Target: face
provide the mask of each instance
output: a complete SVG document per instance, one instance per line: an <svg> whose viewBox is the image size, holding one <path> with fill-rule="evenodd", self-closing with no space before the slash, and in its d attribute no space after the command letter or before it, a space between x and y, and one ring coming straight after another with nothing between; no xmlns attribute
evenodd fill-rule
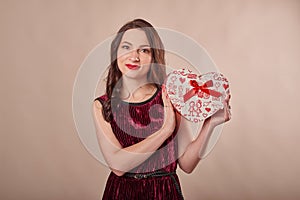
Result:
<svg viewBox="0 0 300 200"><path fill-rule="evenodd" d="M150 45L146 35L144 31L140 29L130 29L125 32L118 48L117 55L117 60L118 66L123 75L130 78L146 78L149 70L152 59L152 57Z"/></svg>

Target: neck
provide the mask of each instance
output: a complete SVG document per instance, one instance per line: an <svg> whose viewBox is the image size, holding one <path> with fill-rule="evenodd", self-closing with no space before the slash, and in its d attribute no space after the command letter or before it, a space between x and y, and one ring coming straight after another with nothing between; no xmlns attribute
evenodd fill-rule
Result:
<svg viewBox="0 0 300 200"><path fill-rule="evenodd" d="M133 79L125 77L123 77L122 84L122 91L127 92L131 93L130 94L134 93L137 89L142 87L148 84L148 80L146 79Z"/></svg>
<svg viewBox="0 0 300 200"><path fill-rule="evenodd" d="M121 96L122 99L125 99L129 101L140 101L152 94L154 90L153 84L149 83L147 79L134 79L126 78L124 77L122 81Z"/></svg>

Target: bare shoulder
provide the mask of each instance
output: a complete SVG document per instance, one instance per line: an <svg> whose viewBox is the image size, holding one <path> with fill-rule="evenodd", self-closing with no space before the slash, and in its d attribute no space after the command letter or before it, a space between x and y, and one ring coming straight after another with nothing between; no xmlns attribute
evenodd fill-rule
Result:
<svg viewBox="0 0 300 200"><path fill-rule="evenodd" d="M102 110L102 104L97 100L96 100L93 102L93 106L94 108Z"/></svg>

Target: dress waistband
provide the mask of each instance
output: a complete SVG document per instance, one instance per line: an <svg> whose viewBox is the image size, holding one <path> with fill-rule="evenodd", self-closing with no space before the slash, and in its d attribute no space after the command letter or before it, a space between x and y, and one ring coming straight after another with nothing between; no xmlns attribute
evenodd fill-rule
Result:
<svg viewBox="0 0 300 200"><path fill-rule="evenodd" d="M176 175L176 173L175 171L171 172L159 171L153 171L155 172L143 173L129 173L129 172L124 174L124 176L129 177L131 177L137 179L144 179L152 177L157 177L170 176L175 186L178 193L182 200L184 199L183 196L181 189L177 181L173 175Z"/></svg>
<svg viewBox="0 0 300 200"><path fill-rule="evenodd" d="M125 173L124 176L129 177L131 177L137 179L143 179L152 177L156 177L169 176L176 174L175 170L174 172L157 171L153 171L155 172L143 173Z"/></svg>

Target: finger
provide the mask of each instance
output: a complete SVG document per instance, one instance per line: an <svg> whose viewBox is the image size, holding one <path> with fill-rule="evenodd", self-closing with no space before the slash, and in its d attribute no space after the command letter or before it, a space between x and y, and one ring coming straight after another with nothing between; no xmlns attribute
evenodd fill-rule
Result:
<svg viewBox="0 0 300 200"><path fill-rule="evenodd" d="M173 108L173 106L169 98L167 96L164 103L165 108L166 107L169 108Z"/></svg>
<svg viewBox="0 0 300 200"><path fill-rule="evenodd" d="M231 119L231 112L230 105L229 105L225 107L225 121L227 121Z"/></svg>
<svg viewBox="0 0 300 200"><path fill-rule="evenodd" d="M164 103L164 105L167 100L167 94L166 90L165 85L162 85L162 98Z"/></svg>
<svg viewBox="0 0 300 200"><path fill-rule="evenodd" d="M229 109L227 117L227 121L229 121L231 119L232 115L230 110Z"/></svg>
<svg viewBox="0 0 300 200"><path fill-rule="evenodd" d="M165 85L162 85L162 98L164 106L165 107L172 107L172 105L169 98L168 99L168 94L167 94Z"/></svg>
<svg viewBox="0 0 300 200"><path fill-rule="evenodd" d="M231 97L230 93L229 96L228 94L224 100L225 102L229 102L229 101Z"/></svg>

